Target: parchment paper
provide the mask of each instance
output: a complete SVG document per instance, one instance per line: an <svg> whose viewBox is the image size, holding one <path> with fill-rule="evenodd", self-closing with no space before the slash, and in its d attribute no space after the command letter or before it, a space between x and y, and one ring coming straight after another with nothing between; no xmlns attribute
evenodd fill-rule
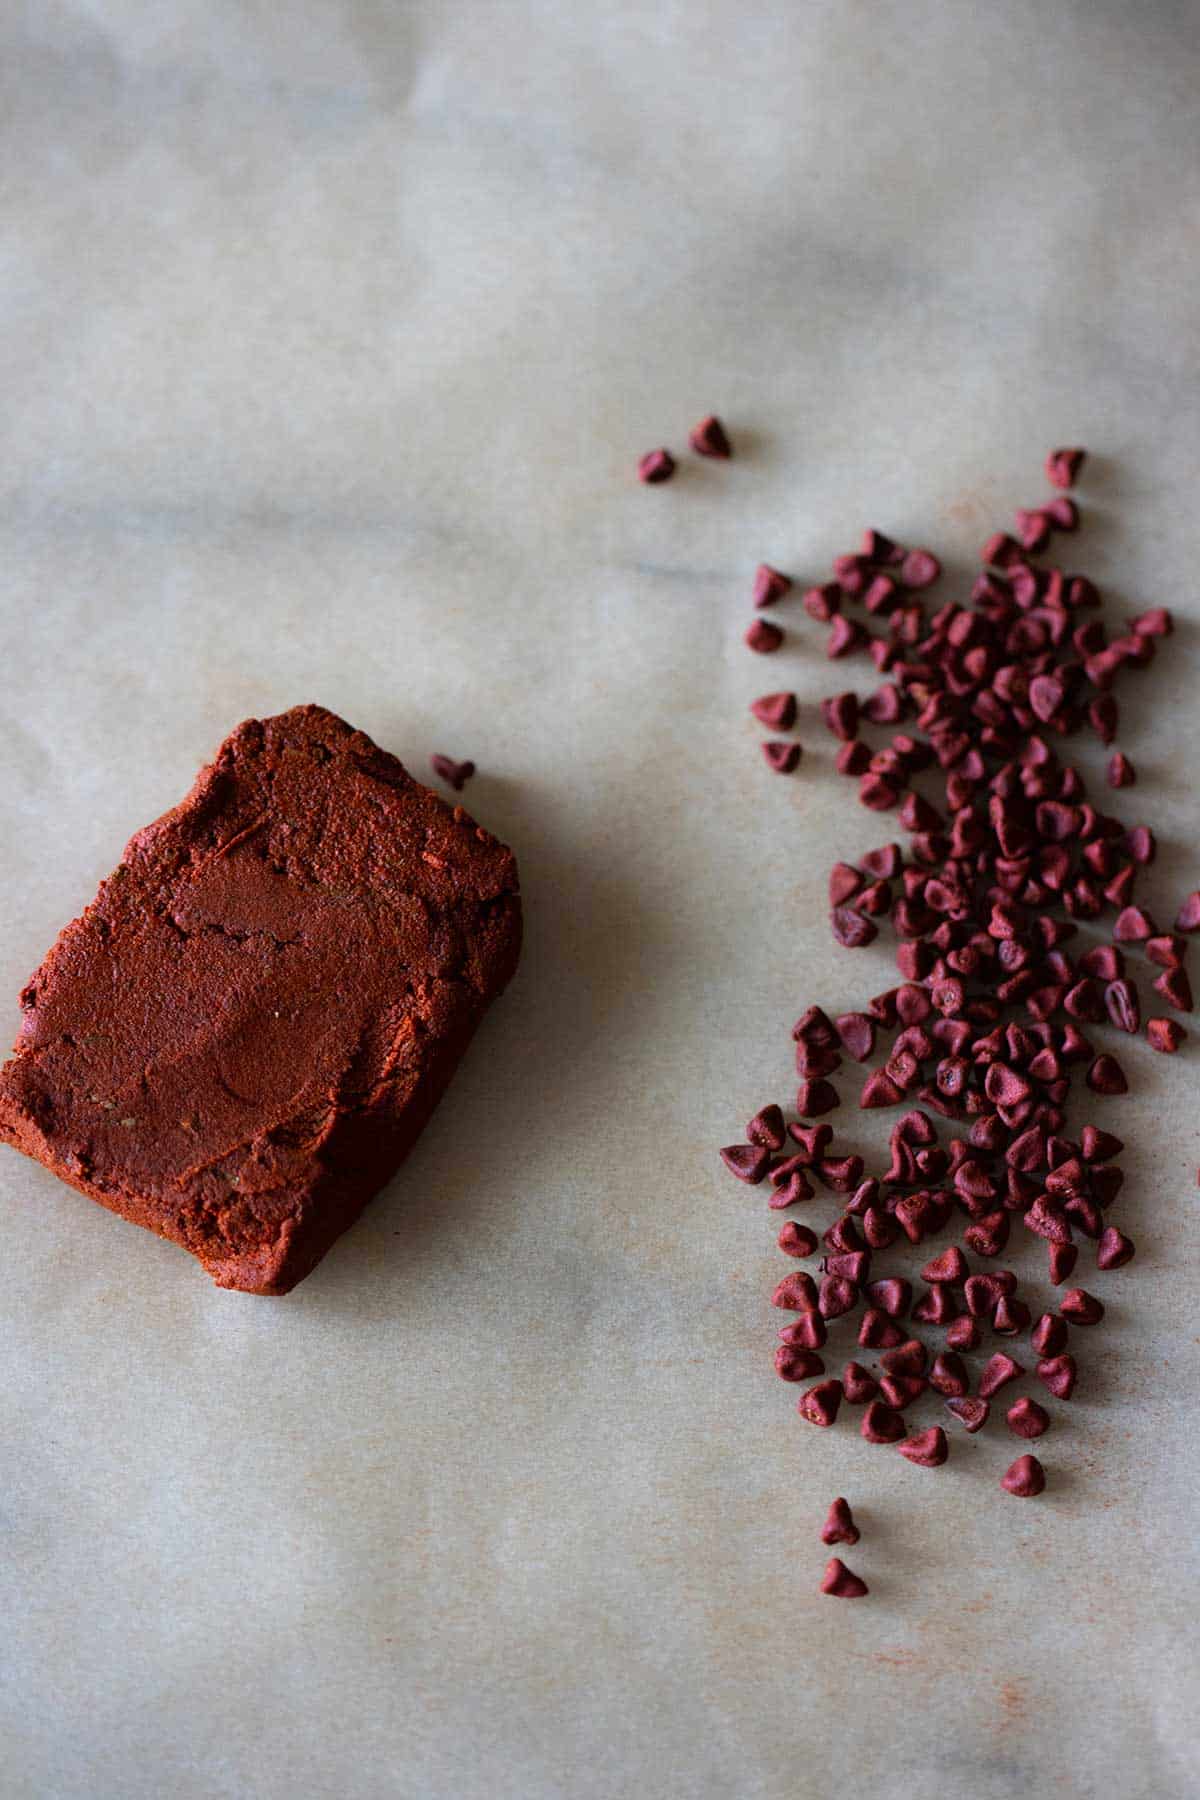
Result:
<svg viewBox="0 0 1200 1800"><path fill-rule="evenodd" d="M945 554L952 593L986 534L1043 493L1041 455L1056 441L1091 445L1086 528L1070 552L1122 609L1169 601L1182 629L1126 701L1122 740L1142 779L1123 807L1161 832L1146 897L1165 918L1197 879L1196 545L1200 68L1195 6L1072 0L573 5L353 0L44 0L0 20L2 713L0 987L15 1031L17 989L138 827L174 801L235 721L314 698L344 713L421 772L431 749L477 760L471 808L519 851L529 912L526 959L410 1165L313 1277L285 1302L217 1292L181 1252L111 1218L11 1151L0 1154L4 1255L0 1540L4 1595L1 1789L15 1799L452 1800L814 1800L918 1794L1175 1800L1196 1793L1196 1060L1127 1047L1133 1094L1105 1115L1131 1142L1120 1214L1140 1246L1129 1270L1089 1279L1110 1317L1084 1344L1077 1401L1054 1409L1045 1498L1020 1504L996 1486L1019 1446L999 1419L934 1474L860 1441L854 1419L814 1432L771 1372L776 1221L714 1156L763 1100L791 1097L790 1021L813 998L842 1009L889 983L889 950L837 951L825 922L827 865L889 835L836 776L815 699L874 672L823 661L823 634L792 604L787 650L766 662L741 647L752 567L764 557L811 581L870 523ZM850 1608L820 1597L820 1522L835 1493L855 1505L870 1599ZM686 459L670 487L639 489L633 461L716 409L739 452L728 468ZM765 770L748 700L794 684L806 760L789 781ZM842 1110L847 1144L878 1145L885 1129Z"/></svg>

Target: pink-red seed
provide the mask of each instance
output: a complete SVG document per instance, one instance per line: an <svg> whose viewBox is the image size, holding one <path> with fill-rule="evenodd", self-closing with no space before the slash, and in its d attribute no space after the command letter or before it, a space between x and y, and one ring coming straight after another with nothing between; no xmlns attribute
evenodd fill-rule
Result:
<svg viewBox="0 0 1200 1800"><path fill-rule="evenodd" d="M749 1121L746 1128L746 1136L750 1144L777 1152L785 1146L786 1134L782 1109L776 1103L770 1103L759 1110Z"/></svg>
<svg viewBox="0 0 1200 1800"><path fill-rule="evenodd" d="M1069 1336L1069 1331L1065 1321L1054 1313L1046 1312L1041 1315L1030 1334L1031 1346L1039 1357L1046 1358L1059 1354L1065 1349Z"/></svg>
<svg viewBox="0 0 1200 1800"><path fill-rule="evenodd" d="M720 1156L726 1167L739 1179L751 1185L756 1185L764 1179L770 1166L770 1154L766 1148L756 1144L735 1144L720 1149Z"/></svg>
<svg viewBox="0 0 1200 1800"><path fill-rule="evenodd" d="M916 1466L928 1468L940 1467L946 1462L949 1454L949 1446L944 1432L940 1426L932 1426L898 1443L897 1448L900 1454Z"/></svg>
<svg viewBox="0 0 1200 1800"><path fill-rule="evenodd" d="M1056 1398L1069 1399L1073 1393L1077 1378L1077 1370L1074 1358L1069 1352L1048 1358L1038 1362L1036 1370L1039 1379Z"/></svg>
<svg viewBox="0 0 1200 1800"><path fill-rule="evenodd" d="M1128 1092L1128 1083L1121 1067L1114 1057L1101 1053L1089 1066L1085 1079L1088 1087L1099 1094L1118 1095Z"/></svg>
<svg viewBox="0 0 1200 1800"><path fill-rule="evenodd" d="M646 484L656 484L667 481L675 472L676 462L668 449L660 448L646 453L639 459L637 470L639 480Z"/></svg>
<svg viewBox="0 0 1200 1800"><path fill-rule="evenodd" d="M1005 1353L997 1352L989 1360L981 1373L977 1388L979 1398L989 1399L1005 1385L1020 1378L1024 1371L1022 1366Z"/></svg>
<svg viewBox="0 0 1200 1800"><path fill-rule="evenodd" d="M921 1279L929 1283L963 1284L971 1271L961 1250L956 1245L952 1245L925 1265L921 1271Z"/></svg>
<svg viewBox="0 0 1200 1800"><path fill-rule="evenodd" d="M954 1350L950 1349L937 1353L929 1373L929 1384L938 1392L947 1397L961 1397L967 1393L968 1383L965 1365Z"/></svg>
<svg viewBox="0 0 1200 1800"><path fill-rule="evenodd" d="M825 1428L831 1427L836 1421L842 1398L841 1383L835 1379L827 1379L817 1384L802 1395L797 1407L798 1412L807 1422Z"/></svg>
<svg viewBox="0 0 1200 1800"><path fill-rule="evenodd" d="M951 1398L946 1401L946 1407L960 1422L969 1433L976 1434L986 1423L991 1409L987 1400L964 1396Z"/></svg>
<svg viewBox="0 0 1200 1800"><path fill-rule="evenodd" d="M906 587L912 589L923 589L937 580L942 571L938 558L925 548L914 548L906 553L899 567L900 582Z"/></svg>
<svg viewBox="0 0 1200 1800"><path fill-rule="evenodd" d="M1008 1410L1006 1417L1009 1428L1014 1434L1026 1439L1036 1439L1045 1433L1050 1424L1050 1416L1037 1402L1027 1397L1020 1397Z"/></svg>
<svg viewBox="0 0 1200 1800"><path fill-rule="evenodd" d="M1146 1033L1148 1041L1155 1050L1167 1054L1173 1054L1177 1051L1187 1035L1183 1026L1176 1021L1162 1016L1153 1016L1146 1022Z"/></svg>
<svg viewBox="0 0 1200 1800"><path fill-rule="evenodd" d="M899 1346L885 1352L881 1358L882 1365L890 1376L908 1375L919 1376L924 1375L928 1362L928 1352L925 1345L918 1339L909 1339Z"/></svg>
<svg viewBox="0 0 1200 1800"><path fill-rule="evenodd" d="M1175 931L1184 934L1190 934L1200 931L1200 890L1195 890L1186 897L1177 914L1174 927Z"/></svg>
<svg viewBox="0 0 1200 1800"><path fill-rule="evenodd" d="M866 1441L879 1444L896 1443L906 1435L906 1429L901 1415L882 1400L871 1400L865 1409L860 1427L860 1434Z"/></svg>
<svg viewBox="0 0 1200 1800"><path fill-rule="evenodd" d="M793 585L790 577L772 566L763 563L758 566L755 572L753 587L753 601L756 608L760 609L772 605L788 593Z"/></svg>
<svg viewBox="0 0 1200 1800"><path fill-rule="evenodd" d="M839 1558L833 1557L828 1561L820 1586L820 1592L833 1597L854 1599L868 1595L869 1591L867 1584L847 1567Z"/></svg>
<svg viewBox="0 0 1200 1800"><path fill-rule="evenodd" d="M781 740L768 740L761 745L762 753L769 767L775 772L786 774L793 772L800 762L803 747L798 743Z"/></svg>
<svg viewBox="0 0 1200 1800"><path fill-rule="evenodd" d="M751 703L750 710L755 717L769 729L790 730L795 722L797 710L796 696L789 692L779 692L761 696Z"/></svg>
<svg viewBox="0 0 1200 1800"><path fill-rule="evenodd" d="M780 1229L777 1240L780 1250L789 1255L799 1258L804 1258L814 1255L818 1242L814 1233L794 1220L787 1220Z"/></svg>
<svg viewBox="0 0 1200 1800"><path fill-rule="evenodd" d="M1109 760L1106 771L1107 785L1115 789L1131 787L1136 784L1136 773L1133 765L1123 753L1118 751Z"/></svg>
<svg viewBox="0 0 1200 1800"><path fill-rule="evenodd" d="M818 1117L837 1108L840 1102L836 1089L825 1079L803 1080L797 1089L796 1110L806 1117Z"/></svg>
<svg viewBox="0 0 1200 1800"><path fill-rule="evenodd" d="M842 1497L838 1497L831 1504L821 1531L821 1541L828 1546L841 1543L852 1546L860 1540L860 1534L847 1501Z"/></svg>
<svg viewBox="0 0 1200 1800"><path fill-rule="evenodd" d="M1059 1302L1060 1313L1073 1324L1079 1326L1089 1326L1099 1323L1104 1317L1105 1308L1099 1299L1080 1288L1073 1288L1065 1291Z"/></svg>
<svg viewBox="0 0 1200 1800"><path fill-rule="evenodd" d="M778 1334L780 1341L786 1345L812 1350L820 1350L827 1342L827 1328L821 1314L815 1310L800 1310L798 1317L788 1326L781 1329Z"/></svg>
<svg viewBox="0 0 1200 1800"><path fill-rule="evenodd" d="M732 447L722 422L714 415L708 415L693 427L689 434L689 442L694 451L706 457L727 460L732 456Z"/></svg>
<svg viewBox="0 0 1200 1800"><path fill-rule="evenodd" d="M457 761L438 752L430 756L430 763L434 773L455 791L462 791L467 781L473 777L476 772L476 765L471 760Z"/></svg>
<svg viewBox="0 0 1200 1800"><path fill-rule="evenodd" d="M1030 1454L1024 1454L1013 1462L1001 1479L1000 1484L1004 1490L1018 1497L1035 1497L1045 1489L1045 1472L1038 1459Z"/></svg>
<svg viewBox="0 0 1200 1800"><path fill-rule="evenodd" d="M847 1403L853 1405L864 1405L875 1398L879 1391L878 1381L866 1368L854 1361L850 1361L843 1367L842 1380L844 1397Z"/></svg>
<svg viewBox="0 0 1200 1800"><path fill-rule="evenodd" d="M1074 1243L1058 1244L1050 1243L1048 1247L1048 1277L1052 1285L1058 1286L1069 1277L1075 1266L1078 1256L1078 1248Z"/></svg>
<svg viewBox="0 0 1200 1800"><path fill-rule="evenodd" d="M923 1377L909 1376L892 1376L886 1375L880 1378L880 1393L887 1404L900 1411L917 1400L926 1390L928 1383Z"/></svg>
<svg viewBox="0 0 1200 1800"><path fill-rule="evenodd" d="M798 1382L824 1373L825 1366L822 1359L815 1351L799 1346L780 1344L775 1351L775 1370L781 1379L791 1382Z"/></svg>
<svg viewBox="0 0 1200 1800"><path fill-rule="evenodd" d="M1120 1268L1132 1260L1135 1254L1134 1242L1116 1228L1111 1226L1103 1231L1098 1243L1096 1259L1098 1268L1105 1271Z"/></svg>
<svg viewBox="0 0 1200 1800"><path fill-rule="evenodd" d="M764 619L758 618L753 621L744 635L744 641L751 650L759 654L769 654L778 650L784 641L784 634L781 628L773 623Z"/></svg>
<svg viewBox="0 0 1200 1800"><path fill-rule="evenodd" d="M772 1305L787 1310L807 1312L816 1309L818 1302L818 1292L812 1277L805 1271L793 1271L783 1278L777 1285L772 1296ZM820 1345L810 1345L816 1348Z"/></svg>
<svg viewBox="0 0 1200 1800"><path fill-rule="evenodd" d="M1086 450L1076 447L1052 449L1047 456L1045 464L1045 473L1051 485L1064 490L1072 488L1077 480L1086 458Z"/></svg>

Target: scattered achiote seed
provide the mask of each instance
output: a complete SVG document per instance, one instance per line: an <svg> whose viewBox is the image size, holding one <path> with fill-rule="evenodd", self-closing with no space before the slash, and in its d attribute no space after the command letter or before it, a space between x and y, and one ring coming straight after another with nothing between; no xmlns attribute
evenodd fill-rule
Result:
<svg viewBox="0 0 1200 1800"><path fill-rule="evenodd" d="M1050 1423L1049 1414L1038 1403L1027 1397L1021 1397L1009 1408L1006 1416L1009 1428L1014 1434L1026 1439L1036 1439L1045 1433Z"/></svg>
<svg viewBox="0 0 1200 1800"><path fill-rule="evenodd" d="M709 415L692 428L689 437L690 446L699 454L712 458L729 459L732 454L732 448L726 432L720 420L714 415Z"/></svg>
<svg viewBox="0 0 1200 1800"><path fill-rule="evenodd" d="M1113 754L1107 765L1106 778L1109 786L1115 789L1131 787L1136 784L1136 773L1132 764L1124 754L1118 751Z"/></svg>
<svg viewBox="0 0 1200 1800"><path fill-rule="evenodd" d="M796 696L788 691L764 695L751 702L750 709L755 718L768 728L778 730L790 730L795 722L797 710Z"/></svg>
<svg viewBox="0 0 1200 1800"><path fill-rule="evenodd" d="M960 1422L969 1433L975 1434L986 1424L990 1410L989 1403L983 1399L966 1396L947 1398L946 1407Z"/></svg>
<svg viewBox="0 0 1200 1800"><path fill-rule="evenodd" d="M782 1379L791 1382L798 1382L824 1373L823 1359L815 1351L796 1345L779 1345L775 1352L775 1370Z"/></svg>
<svg viewBox="0 0 1200 1800"><path fill-rule="evenodd" d="M1033 1497L1040 1494L1045 1488L1045 1472L1037 1458L1030 1454L1024 1454L1013 1463L1001 1479L1000 1485L1009 1493L1019 1497Z"/></svg>
<svg viewBox="0 0 1200 1800"><path fill-rule="evenodd" d="M466 783L476 772L476 766L472 761L466 760L459 762L440 753L436 753L430 756L431 767L436 775L443 780L455 791L461 791Z"/></svg>
<svg viewBox="0 0 1200 1800"><path fill-rule="evenodd" d="M1099 1323L1104 1316L1105 1310L1102 1301L1080 1288L1072 1288L1065 1292L1059 1302L1059 1311L1076 1326L1089 1326Z"/></svg>
<svg viewBox="0 0 1200 1800"><path fill-rule="evenodd" d="M762 753L769 767L775 772L786 774L793 772L800 762L803 747L797 742L782 740L768 740L761 745Z"/></svg>
<svg viewBox="0 0 1200 1800"><path fill-rule="evenodd" d="M1077 1378L1077 1368L1073 1357L1068 1353L1045 1359L1037 1364L1037 1375L1051 1394L1060 1399L1069 1399L1073 1393Z"/></svg>
<svg viewBox="0 0 1200 1800"><path fill-rule="evenodd" d="M1024 1371L1021 1365L1005 1353L997 1352L991 1357L981 1373L978 1385L978 1396L983 1399L989 1399L1005 1385L1020 1378Z"/></svg>
<svg viewBox="0 0 1200 1800"><path fill-rule="evenodd" d="M819 1383L802 1395L797 1408L802 1418L814 1425L827 1428L835 1424L842 1397L841 1383L834 1378Z"/></svg>
<svg viewBox="0 0 1200 1800"><path fill-rule="evenodd" d="M845 1566L839 1558L833 1557L827 1564L820 1586L820 1592L835 1597L852 1599L866 1596L869 1590L865 1582Z"/></svg>
<svg viewBox="0 0 1200 1800"><path fill-rule="evenodd" d="M1045 464L1045 473L1051 485L1063 490L1073 488L1086 459L1086 452L1082 448L1072 447L1055 449L1048 453Z"/></svg>
<svg viewBox="0 0 1200 1800"><path fill-rule="evenodd" d="M1177 1051L1187 1035L1185 1028L1177 1021L1161 1016L1153 1016L1146 1022L1146 1035L1150 1044L1155 1050L1165 1054L1173 1054Z"/></svg>
<svg viewBox="0 0 1200 1800"><path fill-rule="evenodd" d="M1098 1243L1096 1259L1098 1268L1106 1271L1120 1268L1132 1260L1135 1254L1135 1247L1132 1241L1116 1228L1110 1226L1104 1230Z"/></svg>
<svg viewBox="0 0 1200 1800"><path fill-rule="evenodd" d="M650 451L639 459L637 470L639 480L646 484L658 484L669 480L674 473L676 466L675 461L669 450L664 447Z"/></svg>
<svg viewBox="0 0 1200 1800"><path fill-rule="evenodd" d="M831 1504L821 1532L821 1541L830 1546L841 1543L852 1546L860 1540L860 1532L853 1518L850 1506L844 1497L838 1497Z"/></svg>
<svg viewBox="0 0 1200 1800"><path fill-rule="evenodd" d="M753 586L753 600L755 607L760 609L770 606L787 594L793 588L791 578L781 571L764 563L757 566Z"/></svg>
<svg viewBox="0 0 1200 1800"><path fill-rule="evenodd" d="M771 1159L769 1151L760 1145L750 1144L734 1144L721 1149L720 1156L726 1167L739 1179L751 1185L756 1185L764 1179L770 1166Z"/></svg>
<svg viewBox="0 0 1200 1800"><path fill-rule="evenodd" d="M744 634L744 641L751 650L759 654L770 654L776 652L784 642L784 633L780 627L764 619L755 619Z"/></svg>
<svg viewBox="0 0 1200 1800"><path fill-rule="evenodd" d="M944 1432L940 1426L933 1426L898 1443L897 1447L901 1455L918 1466L929 1468L939 1467L946 1462L949 1452L949 1446Z"/></svg>

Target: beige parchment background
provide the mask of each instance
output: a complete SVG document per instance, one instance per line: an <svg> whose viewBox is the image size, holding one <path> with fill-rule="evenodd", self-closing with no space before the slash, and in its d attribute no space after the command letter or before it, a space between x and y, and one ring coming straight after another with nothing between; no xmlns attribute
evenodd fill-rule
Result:
<svg viewBox="0 0 1200 1800"><path fill-rule="evenodd" d="M750 571L764 556L811 580L870 523L942 550L955 592L982 537L1039 494L1046 447L1081 440L1095 451L1077 560L1122 610L1169 601L1182 628L1126 702L1123 741L1143 780L1121 803L1163 838L1146 894L1165 914L1196 880L1200 17L1194 4L1013 0L385 4L383 0L43 0L0 17L0 717L0 990L14 1031L17 989L138 827L175 800L233 722L316 698L421 769L432 748L478 760L471 807L519 851L529 910L525 963L407 1169L300 1291L278 1303L217 1292L180 1252L116 1221L11 1152L0 1154L3 1261L0 1404L0 1791L14 1800L818 1800L908 1795L1180 1800L1200 1789L1196 1734L1196 1060L1128 1049L1133 1093L1105 1114L1131 1141L1121 1215L1141 1248L1131 1269L1090 1281L1111 1309L1044 1447L1048 1493L1021 1505L995 1486L1018 1446L998 1423L931 1475L839 1428L810 1430L771 1371L774 1223L714 1158L758 1103L791 1091L789 1023L810 999L841 1008L888 984L888 950L837 951L824 923L827 865L882 836L836 776L814 703L831 685L820 632L795 608L787 651L766 663L741 648ZM644 491L631 463L712 407L727 419L740 456ZM857 1508L870 1602L843 1607L818 1596L820 1519L835 1492ZM765 771L747 700L780 684L800 692L806 760L790 782ZM848 1145L881 1140L844 1110Z"/></svg>

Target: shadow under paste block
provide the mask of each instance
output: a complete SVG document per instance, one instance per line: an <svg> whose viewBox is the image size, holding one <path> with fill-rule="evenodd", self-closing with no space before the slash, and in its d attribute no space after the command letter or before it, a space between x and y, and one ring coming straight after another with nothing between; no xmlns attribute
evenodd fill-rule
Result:
<svg viewBox="0 0 1200 1800"><path fill-rule="evenodd" d="M219 1286L282 1295L304 1278L396 1169L421 1133L487 1008L515 972L522 934L516 859L459 807L450 808L361 732L311 704L234 730L182 803L137 834L85 913L66 927L21 996L24 1018L13 1057L0 1072L0 1136L103 1205L181 1246L198 1258Z"/></svg>

